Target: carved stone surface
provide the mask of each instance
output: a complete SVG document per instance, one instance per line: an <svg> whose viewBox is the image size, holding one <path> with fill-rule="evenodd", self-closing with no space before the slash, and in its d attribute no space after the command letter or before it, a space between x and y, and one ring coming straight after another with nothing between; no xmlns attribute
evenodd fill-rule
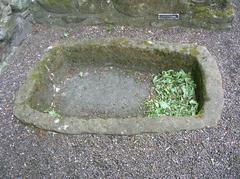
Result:
<svg viewBox="0 0 240 179"><path fill-rule="evenodd" d="M35 17L36 21L41 22L56 23L61 25L65 25L68 23L101 24L107 23L124 25L145 26L174 26L178 25L183 26L198 27L220 29L225 28L229 28L233 17L233 13L230 1L226 0L217 1L215 0L203 1L181 0L107 0L54 0L36 0L36 3L32 5L32 11ZM180 15L179 20L159 20L157 15L162 13L176 13Z"/></svg>
<svg viewBox="0 0 240 179"><path fill-rule="evenodd" d="M205 47L193 45L171 44L138 40L124 39L96 39L87 41L71 42L57 45L46 54L45 56L29 74L27 79L24 84L20 88L15 101L14 112L15 116L25 123L27 123L48 130L71 134L90 133L119 134L129 135L150 132L158 132L199 129L207 126L214 127L220 118L223 105L223 93L221 77L215 59L208 51ZM183 69L192 72L194 81L197 85L196 93L198 102L200 107L198 115L186 117L164 117L148 118L142 112L139 107L139 103L143 103L149 92L146 88L149 80L145 78L149 74L168 69ZM141 73L147 74L139 78Z"/></svg>
<svg viewBox="0 0 240 179"><path fill-rule="evenodd" d="M186 12L188 8L188 1L186 0L171 0L173 1L165 0L130 0L132 1L126 0L113 0L114 7L120 12L129 16L136 17L152 16L156 17L158 13L186 13Z"/></svg>
<svg viewBox="0 0 240 179"><path fill-rule="evenodd" d="M74 12L87 13L92 13L94 14L103 12L105 10L109 3L107 0L56 0L58 1L50 0L37 0L37 4L38 3L44 8L50 12L59 13L70 13Z"/></svg>

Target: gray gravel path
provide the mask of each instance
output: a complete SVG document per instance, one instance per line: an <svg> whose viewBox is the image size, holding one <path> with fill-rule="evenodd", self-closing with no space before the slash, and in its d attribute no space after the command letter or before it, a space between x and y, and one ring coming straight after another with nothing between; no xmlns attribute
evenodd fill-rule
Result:
<svg viewBox="0 0 240 179"><path fill-rule="evenodd" d="M166 178L240 178L240 69L240 13L238 5L233 27L230 31L223 31L217 32L204 30L173 28L167 30L150 28L145 28L115 27L112 33L107 32L105 27L92 26L88 27L79 26L64 28L37 26L9 61L9 66L0 76L0 178L28 177L35 178L139 178ZM150 134L130 136L90 135L67 135L51 133L22 124L12 115L13 96L25 78L27 73L41 57L47 47L64 38L64 32L70 33L68 38L83 39L102 37L134 37L151 40L160 40L170 42L195 43L207 46L211 53L215 55L222 75L225 92L225 103L222 118L217 128L204 129L193 131L184 131L176 133Z"/></svg>

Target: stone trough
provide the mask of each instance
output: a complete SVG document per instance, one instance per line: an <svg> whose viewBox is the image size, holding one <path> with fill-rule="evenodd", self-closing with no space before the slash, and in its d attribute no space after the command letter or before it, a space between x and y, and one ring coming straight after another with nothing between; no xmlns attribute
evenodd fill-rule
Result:
<svg viewBox="0 0 240 179"><path fill-rule="evenodd" d="M26 81L20 88L15 100L14 111L15 116L23 122L47 130L71 134L91 133L118 134L130 135L143 133L160 132L197 129L207 127L215 127L221 116L221 112L223 105L223 93L221 77L214 57L208 51L205 47L193 45L171 44L132 39L98 39L85 41L59 43L46 53L43 58L29 74ZM191 72L192 77L196 84L196 97L199 104L198 114L196 116L182 117L174 117L170 116L151 118L145 116L143 104L150 95L151 81L151 76L164 70L170 69L178 70L182 69L187 72Z"/></svg>

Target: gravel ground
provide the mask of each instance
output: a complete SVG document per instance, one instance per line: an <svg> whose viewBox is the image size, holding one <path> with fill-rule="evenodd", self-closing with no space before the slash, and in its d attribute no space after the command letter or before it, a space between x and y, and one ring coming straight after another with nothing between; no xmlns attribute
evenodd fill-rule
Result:
<svg viewBox="0 0 240 179"><path fill-rule="evenodd" d="M92 26L88 27L79 26L64 28L37 26L16 52L9 60L9 66L0 76L0 178L30 178L72 178L76 177L83 178L166 178L240 178L240 123L240 17L239 6L235 5L237 15L234 21L233 28L229 31L213 31L177 28L172 28L167 30L150 28L138 28L114 27L113 32L107 32L105 27ZM66 135L47 132L21 123L12 115L13 98L20 85L24 80L27 73L41 57L47 47L60 40L66 38L85 39L110 36L115 37L134 37L151 40L159 40L171 42L194 43L207 46L210 52L215 55L223 78L223 85L225 92L225 103L221 120L217 128L210 128L193 131L184 131L176 133L154 134L148 134L133 136L87 135ZM63 36L64 32L69 34L68 38Z"/></svg>

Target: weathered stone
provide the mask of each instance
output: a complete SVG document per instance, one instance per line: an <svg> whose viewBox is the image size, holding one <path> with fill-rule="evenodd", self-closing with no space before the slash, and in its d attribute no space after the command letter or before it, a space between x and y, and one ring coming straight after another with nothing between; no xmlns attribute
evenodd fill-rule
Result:
<svg viewBox="0 0 240 179"><path fill-rule="evenodd" d="M16 27L17 27L16 18L15 16L9 16L3 19L5 20L0 24L0 41L7 40L9 40L12 36L14 32Z"/></svg>
<svg viewBox="0 0 240 179"><path fill-rule="evenodd" d="M6 36L6 34L2 27L0 25L0 41L4 40Z"/></svg>
<svg viewBox="0 0 240 179"><path fill-rule="evenodd" d="M3 23L0 24L0 41L8 41L12 43L12 45L17 46L26 38L27 34L31 31L32 27L32 25L29 21L25 19L20 16L11 15L7 21Z"/></svg>
<svg viewBox="0 0 240 179"><path fill-rule="evenodd" d="M205 3L209 0L192 0L192 2L197 3L202 3L200 4Z"/></svg>
<svg viewBox="0 0 240 179"><path fill-rule="evenodd" d="M31 30L31 24L29 21L27 16L22 15L24 12L21 14L12 12L12 7L13 4L10 5L10 3L19 3L19 5L21 5L20 9L18 9L19 11L23 9L24 5L20 3L23 3L26 1L11 1L3 0L5 1L0 1L0 72L4 69L7 64L6 60L11 53L13 48L11 47L16 46L17 46L24 40L27 35Z"/></svg>
<svg viewBox="0 0 240 179"><path fill-rule="evenodd" d="M6 62L2 62L2 64L0 61L0 75L1 73L5 68L8 64Z"/></svg>
<svg viewBox="0 0 240 179"><path fill-rule="evenodd" d="M9 43L5 42L0 42L0 73L3 71L8 64L5 60L6 60L11 51Z"/></svg>
<svg viewBox="0 0 240 179"><path fill-rule="evenodd" d="M0 17L3 19L11 14L12 12L10 5L7 3L0 2L0 11L1 9L0 13Z"/></svg>
<svg viewBox="0 0 240 179"><path fill-rule="evenodd" d="M27 11L21 13L14 13L12 12L12 8L15 10L19 10L19 11L23 10L28 7L28 6L30 2L29 0L24 0L18 1L12 0L11 2L7 2L3 1L0 2L0 41L9 41L10 43L10 40L15 39L14 45L16 44L20 44L22 40L26 37L26 34L30 31L31 27L31 23L27 20L29 12L27 13L26 14Z"/></svg>
<svg viewBox="0 0 240 179"><path fill-rule="evenodd" d="M215 1L217 0L201 1L183 0L105 0L61 0L60 2L55 0L37 0L35 4L32 5L32 12L37 22L43 22L54 23L62 25L73 22L78 23L91 24L107 23L123 25L144 26L165 26L165 27L178 25L182 26L201 27L211 29L222 29L230 27L233 17L231 2L227 0ZM159 19L157 15L165 13L168 14L176 14L180 17L174 20Z"/></svg>
<svg viewBox="0 0 240 179"><path fill-rule="evenodd" d="M113 0L114 7L120 12L129 16L136 17L142 16L143 17L152 16L156 17L160 13L186 13L186 12L188 8L188 0L170 0L172 1L166 0L130 0L132 1L126 0Z"/></svg>
<svg viewBox="0 0 240 179"><path fill-rule="evenodd" d="M56 44L44 57L33 70L29 73L26 81L20 88L15 100L14 111L15 116L25 123L31 124L44 129L59 132L72 134L89 133L120 134L124 134L129 135L150 132L158 132L199 129L207 126L212 127L216 126L217 122L220 118L223 105L223 93L221 77L215 60L205 47L193 45L167 44L165 43L126 39L97 39L93 40L76 42L69 42L62 44ZM144 115L141 105L148 94L148 90L149 80L148 76L154 73L170 69L181 69L192 72L194 81L197 85L196 93L199 106L199 112L197 116L181 117L169 117L149 118Z"/></svg>
<svg viewBox="0 0 240 179"><path fill-rule="evenodd" d="M11 45L15 46L19 46L22 42L27 36L31 31L32 30L32 26L31 22L27 19L22 18L24 17L19 16L17 17L16 18L16 23L15 21L16 27L14 33L14 34L11 38Z"/></svg>
<svg viewBox="0 0 240 179"><path fill-rule="evenodd" d="M37 0L37 1L42 7L51 12L58 13L67 13L71 12L71 11L74 7L74 5L71 0L61 0L57 1L51 0Z"/></svg>
<svg viewBox="0 0 240 179"><path fill-rule="evenodd" d="M0 1L0 41L4 41L2 40L6 39L6 38L8 34L10 30L11 32L11 27L8 27L12 25L12 20L11 16L12 12L10 5L9 6L8 2L2 1Z"/></svg>
<svg viewBox="0 0 240 179"><path fill-rule="evenodd" d="M50 12L59 13L69 13L67 14L74 12L86 13L94 14L103 12L104 10L107 6L109 4L108 1L104 0L36 0L40 5Z"/></svg>
<svg viewBox="0 0 240 179"><path fill-rule="evenodd" d="M10 4L13 10L16 11L22 11L26 10L29 6L31 1L29 0L11 0Z"/></svg>
<svg viewBox="0 0 240 179"><path fill-rule="evenodd" d="M0 42L0 64L3 60L4 59L5 59L6 54L5 54L7 51L7 45L9 45L5 42Z"/></svg>

